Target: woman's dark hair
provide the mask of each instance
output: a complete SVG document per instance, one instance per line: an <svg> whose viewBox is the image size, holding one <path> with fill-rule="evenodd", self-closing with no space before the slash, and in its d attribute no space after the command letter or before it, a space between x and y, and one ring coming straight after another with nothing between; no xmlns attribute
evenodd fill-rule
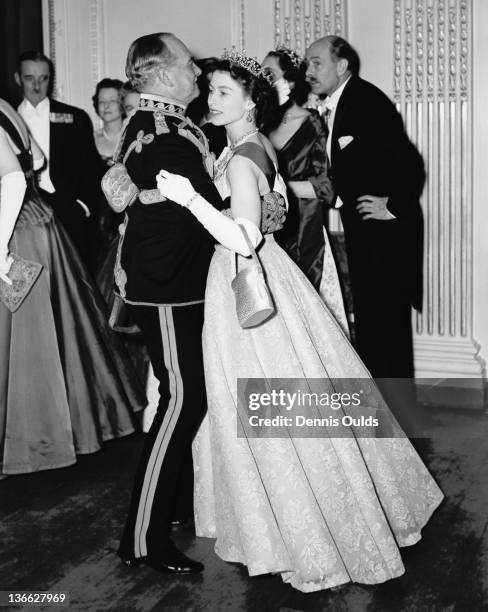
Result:
<svg viewBox="0 0 488 612"><path fill-rule="evenodd" d="M279 67L283 72L283 78L292 85L289 98L285 103L280 106L277 112L265 126L265 132L268 133L277 128L282 121L285 114L295 103L301 107L307 100L311 89L309 84L306 80L306 63L303 61L297 65L291 55L284 51L278 49L269 52L265 57L272 57L277 59Z"/></svg>
<svg viewBox="0 0 488 612"><path fill-rule="evenodd" d="M301 106L307 101L310 90L310 86L306 79L306 63L303 61L297 66L293 61L290 55L283 51L278 50L268 52L267 57L273 57L277 59L279 66L283 72L283 78L294 85L291 91L289 100Z"/></svg>
<svg viewBox="0 0 488 612"><path fill-rule="evenodd" d="M197 98L196 98L188 105L186 114L196 125L200 125L208 113L209 76L214 72L214 66L220 61L215 57L209 57L195 60L195 64L200 68L201 73L197 79L197 83L200 92Z"/></svg>
<svg viewBox="0 0 488 612"><path fill-rule="evenodd" d="M231 78L237 81L255 104L255 119L257 127L261 129L268 124L274 114L275 115L278 109L278 97L275 89L267 79L263 75L256 76L242 67L227 60L219 60L214 66L214 72L226 72L230 74Z"/></svg>
<svg viewBox="0 0 488 612"><path fill-rule="evenodd" d="M117 90L119 97L119 104L122 111L123 112L122 102L120 96L123 85L122 81L118 79L104 78L98 83L97 83L95 92L92 98L92 102L95 110L97 114L99 113L98 104L98 97L101 89L110 88Z"/></svg>

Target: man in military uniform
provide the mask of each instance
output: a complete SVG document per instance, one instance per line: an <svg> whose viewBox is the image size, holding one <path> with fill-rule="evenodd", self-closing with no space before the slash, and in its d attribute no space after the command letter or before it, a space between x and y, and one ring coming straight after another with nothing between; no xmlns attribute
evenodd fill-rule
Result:
<svg viewBox="0 0 488 612"><path fill-rule="evenodd" d="M156 188L156 175L163 168L189 178L195 188L205 199L221 210L222 202L207 170L211 166L207 142L202 132L185 117L186 106L199 92L196 80L200 73L185 45L171 34L159 33L140 37L129 48L126 69L127 76L141 94L140 106L128 124L120 153L131 179L140 192L137 198L127 211L116 270L116 280L120 294L129 305L146 341L153 369L159 381L160 401L152 426L147 436L135 481L130 509L119 551L120 558L129 566L144 563L163 573L188 574L202 571L204 565L187 557L174 546L169 534L185 459L191 451L191 443L206 411L206 401L201 340L206 279L215 241L193 215L183 207L169 201L158 203L162 199Z"/></svg>

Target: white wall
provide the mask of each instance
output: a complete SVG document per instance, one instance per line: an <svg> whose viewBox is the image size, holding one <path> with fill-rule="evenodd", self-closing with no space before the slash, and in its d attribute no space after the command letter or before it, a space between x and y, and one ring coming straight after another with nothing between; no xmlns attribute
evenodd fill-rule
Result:
<svg viewBox="0 0 488 612"><path fill-rule="evenodd" d="M171 32L183 40L196 57L220 56L223 48L231 44L230 28L232 3L227 0L137 0L104 0L107 56L107 74L113 77L125 79L124 72L125 60L128 48L132 41L142 35L154 32L164 31Z"/></svg>
<svg viewBox="0 0 488 612"><path fill-rule="evenodd" d="M361 76L365 79L372 82L392 98L393 91L393 0L348 0L348 40L358 51L361 61Z"/></svg>

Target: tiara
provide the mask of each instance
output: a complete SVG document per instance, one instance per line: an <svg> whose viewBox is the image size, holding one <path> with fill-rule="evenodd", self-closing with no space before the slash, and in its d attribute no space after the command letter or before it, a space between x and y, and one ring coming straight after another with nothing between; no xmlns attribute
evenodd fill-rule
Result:
<svg viewBox="0 0 488 612"><path fill-rule="evenodd" d="M276 52L285 54L290 60L292 64L295 68L299 68L302 62L302 58L294 51L281 44L276 47L275 50Z"/></svg>
<svg viewBox="0 0 488 612"><path fill-rule="evenodd" d="M230 51L228 49L224 49L221 59L227 61L244 69L251 73L254 76L258 78L261 77L266 79L271 85L273 82L273 78L271 73L267 68L263 68L257 60L257 59L246 55L245 51L239 51L233 46Z"/></svg>

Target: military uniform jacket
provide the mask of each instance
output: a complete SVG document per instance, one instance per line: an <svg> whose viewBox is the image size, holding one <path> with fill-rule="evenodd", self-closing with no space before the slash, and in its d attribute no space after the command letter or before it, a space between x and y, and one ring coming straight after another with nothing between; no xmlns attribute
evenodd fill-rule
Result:
<svg viewBox="0 0 488 612"><path fill-rule="evenodd" d="M121 237L115 275L120 294L128 303L155 305L185 305L203 301L209 264L214 251L215 240L192 214L189 210L169 200L144 205L139 197L127 210L125 222L121 229ZM205 135L184 116L184 107L159 96L143 94L137 111L129 121L120 153L119 159L125 158L125 164L131 179L140 190L156 190L156 174L162 169L185 176L190 180L195 190L219 210L224 206L208 172L212 164ZM156 200L159 192L154 192Z"/></svg>

